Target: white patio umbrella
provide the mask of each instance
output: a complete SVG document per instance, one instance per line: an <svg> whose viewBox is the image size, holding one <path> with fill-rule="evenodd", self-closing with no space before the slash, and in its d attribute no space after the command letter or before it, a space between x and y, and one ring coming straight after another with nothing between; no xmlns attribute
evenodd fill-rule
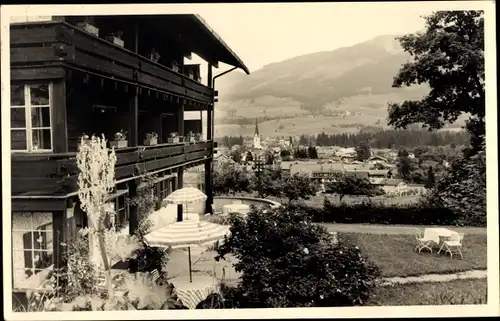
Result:
<svg viewBox="0 0 500 321"><path fill-rule="evenodd" d="M187 187L176 190L166 197L165 200L168 204L186 205L186 213L187 211L187 204L193 203L199 201L204 201L207 199L207 195L200 190L196 188L190 187Z"/></svg>
<svg viewBox="0 0 500 321"><path fill-rule="evenodd" d="M148 246L155 247L170 247L174 249L179 248L188 248L189 270L189 279L192 283L191 262L191 254L190 247L196 245L202 245L222 239L224 236L229 234L229 226L225 226L204 221L183 221L179 222L176 222L154 231L143 237Z"/></svg>

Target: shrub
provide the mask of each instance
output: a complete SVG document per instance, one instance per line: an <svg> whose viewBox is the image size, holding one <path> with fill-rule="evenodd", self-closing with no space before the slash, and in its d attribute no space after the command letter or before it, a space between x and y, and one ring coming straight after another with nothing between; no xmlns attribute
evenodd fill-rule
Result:
<svg viewBox="0 0 500 321"><path fill-rule="evenodd" d="M82 295L78 296L69 302L65 302L60 298L53 298L44 302L42 311L105 311L128 310L156 310L179 309L186 309L178 297L172 284L163 280L160 282L153 282L150 273L139 273L135 275L128 274L120 281L120 286L127 290L123 293L114 295L106 299L95 295Z"/></svg>
<svg viewBox="0 0 500 321"><path fill-rule="evenodd" d="M63 298L65 302L71 301L80 295L101 295L99 289L99 282L95 275L96 268L89 258L89 241L88 234L78 233L75 239L68 243L63 245L65 249L63 256L63 267L59 273L51 273L50 277L51 287L56 291L57 295Z"/></svg>
<svg viewBox="0 0 500 321"><path fill-rule="evenodd" d="M350 223L359 224L363 223L378 224L422 225L461 225L453 211L449 209L428 203L424 203L400 205L386 205L374 202L364 202L360 204L333 204L326 199L322 209L304 208L309 214L310 219L315 222L342 223ZM480 224L471 224L471 226L483 226Z"/></svg>
<svg viewBox="0 0 500 321"><path fill-rule="evenodd" d="M156 176L152 175L142 179L141 183L143 187L135 198L129 200L130 203L138 206L138 211L140 214L141 219L135 234L139 240L143 240L145 235L151 232L153 225L148 216L154 211L157 200L153 193L156 187L155 182ZM133 273L140 272L151 272L157 269L160 273L165 271L169 258L170 250L166 248L156 247L150 247L143 241L142 247L136 250L133 254L134 259L129 260L129 272Z"/></svg>
<svg viewBox="0 0 500 321"><path fill-rule="evenodd" d="M133 273L140 272L150 272L157 270L160 272L167 272L165 271L169 258L170 250L169 248L155 247L150 247L143 241L143 247L138 249L133 253L134 259L129 260L129 272ZM144 236L150 232L152 225L150 220L146 217L142 219L136 232L136 236L142 240Z"/></svg>
<svg viewBox="0 0 500 321"><path fill-rule="evenodd" d="M205 217L206 222L207 221L216 224L225 225L229 225L230 223L229 216L227 215L221 216L223 215L209 215Z"/></svg>
<svg viewBox="0 0 500 321"><path fill-rule="evenodd" d="M219 246L216 260L223 259L226 254L233 254L238 262L234 264L236 271L242 271L241 283L232 292L235 307L242 308L314 307L327 306L347 306L362 305L369 298L377 278L380 274L377 267L362 256L358 248L348 243L338 243L333 246L333 239L323 227L311 223L302 207L298 205L269 210L252 210L245 219L234 215L230 217L231 227L231 235L225 238L223 244Z"/></svg>

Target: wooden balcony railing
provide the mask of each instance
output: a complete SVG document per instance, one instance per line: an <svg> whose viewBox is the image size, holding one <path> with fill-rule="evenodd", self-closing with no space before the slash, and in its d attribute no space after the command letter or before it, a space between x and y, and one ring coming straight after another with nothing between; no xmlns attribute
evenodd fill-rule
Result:
<svg viewBox="0 0 500 321"><path fill-rule="evenodd" d="M186 76L138 54L81 30L74 26L67 23L54 21L11 25L11 62L12 68L21 68L15 73L20 73L28 66L52 67L56 65L65 65L85 70L118 80L136 84L145 88L155 89L207 104L212 103L213 99L212 89Z"/></svg>
<svg viewBox="0 0 500 321"><path fill-rule="evenodd" d="M12 195L63 195L77 191L77 177L78 169L76 163L76 153L65 153L63 154L12 154L11 166L12 180ZM115 171L115 176L117 181L143 174L181 166L191 167L202 163L213 155L213 142L207 141L188 144L163 144L152 146L141 146L116 150L117 160Z"/></svg>

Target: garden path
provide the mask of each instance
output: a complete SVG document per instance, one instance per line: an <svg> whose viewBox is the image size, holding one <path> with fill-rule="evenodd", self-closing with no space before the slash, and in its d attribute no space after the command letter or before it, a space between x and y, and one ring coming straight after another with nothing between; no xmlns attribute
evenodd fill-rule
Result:
<svg viewBox="0 0 500 321"><path fill-rule="evenodd" d="M430 274L411 277L394 277L386 278L382 279L381 286L388 286L396 284L422 283L431 282L447 282L459 279L476 279L487 278L487 270L471 270L468 271L450 274Z"/></svg>
<svg viewBox="0 0 500 321"><path fill-rule="evenodd" d="M366 224L352 224L330 223L321 223L329 232L358 233L381 234L403 234L414 235L414 228L422 229L436 226L423 226L394 225L388 225ZM448 228L460 233L462 232L468 234L479 234L486 235L488 229L479 227L466 227L444 226L440 226L438 227Z"/></svg>

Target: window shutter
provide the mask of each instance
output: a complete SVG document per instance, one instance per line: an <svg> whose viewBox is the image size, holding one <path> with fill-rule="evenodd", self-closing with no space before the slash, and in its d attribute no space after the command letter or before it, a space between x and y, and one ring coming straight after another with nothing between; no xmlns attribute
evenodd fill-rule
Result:
<svg viewBox="0 0 500 321"><path fill-rule="evenodd" d="M158 199L156 203L156 205L155 210L157 211L161 208L162 200L163 200L162 197L160 187L161 189L161 182L155 184L156 195Z"/></svg>
<svg viewBox="0 0 500 321"><path fill-rule="evenodd" d="M24 267L27 269L32 269L33 267L33 259L32 255L33 253L32 232L28 232L23 234L23 240L24 258ZM26 271L25 269L25 274L29 277L33 274L32 270Z"/></svg>

